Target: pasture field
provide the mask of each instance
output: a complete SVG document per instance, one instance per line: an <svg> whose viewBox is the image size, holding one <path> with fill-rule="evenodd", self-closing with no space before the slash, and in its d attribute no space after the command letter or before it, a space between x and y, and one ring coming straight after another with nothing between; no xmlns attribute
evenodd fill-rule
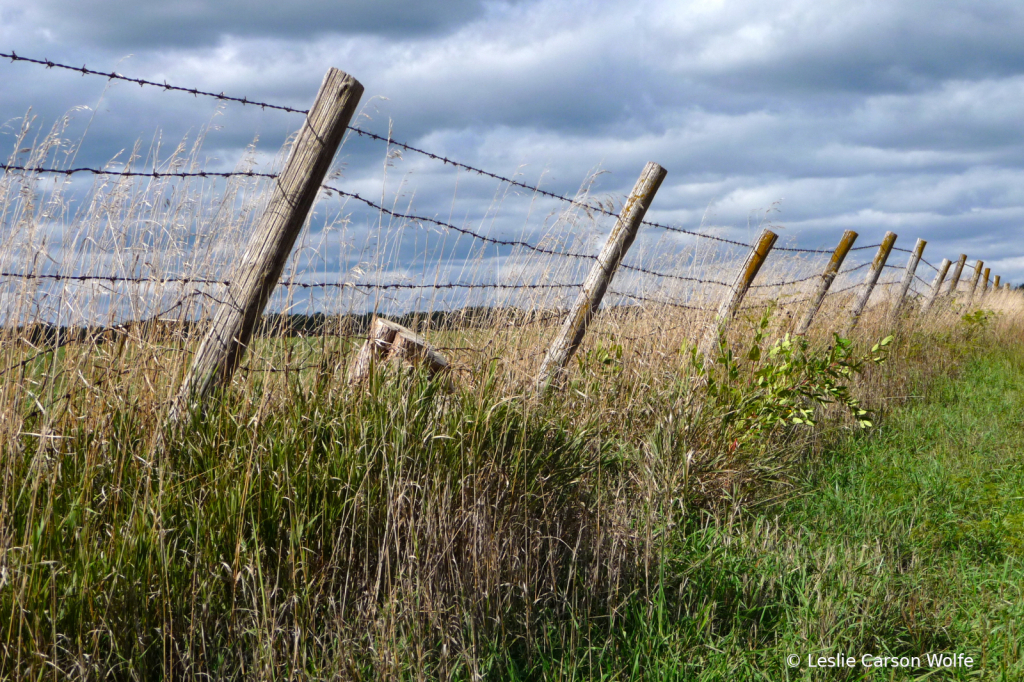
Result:
<svg viewBox="0 0 1024 682"><path fill-rule="evenodd" d="M904 267L889 264L851 338L840 337L876 245L861 246L841 271L806 337L791 334L831 251L778 246L707 358L695 352L749 249L741 242L652 223L636 238L563 380L545 395L534 390L540 364L595 258L619 199L590 197L591 177L573 199L503 179L490 204L473 204L458 225L414 214L404 181L381 180L381 205L324 189L268 306L265 320L229 384L177 421L168 415L214 310L231 304L236 264L266 203L270 174L255 176L255 145L225 177L201 176L201 137L170 150L135 148L114 171L99 170L91 188L43 171L74 146L63 138L66 121L33 140L27 116L0 184L0 638L0 679L360 680L861 679L857 672L788 667L785 656L845 651L863 654L963 653L979 661L973 670L887 670L868 679L1019 679L1021 378L1024 307L1019 292L955 289L922 314L928 282L919 275L900 315L891 315ZM365 383L352 385L346 376L374 314L404 320L448 358L452 371L432 379L416 368L380 363ZM397 176L400 157L388 148L383 168Z"/></svg>
<svg viewBox="0 0 1024 682"><path fill-rule="evenodd" d="M849 345L829 337L824 324L804 349L786 342L791 316L769 303L747 311L734 323L713 367L704 372L691 353L694 321L685 314L639 308L600 315L563 388L540 400L529 390L545 332L541 323L427 331L433 344L448 350L456 369L446 382L382 364L365 385L348 386L344 370L361 340L339 336L258 339L232 386L178 427L165 422L167 402L184 370L165 350L194 347L194 336L147 338L144 330L55 350L8 345L5 361L19 370L5 378L3 484L0 506L0 672L9 679L223 679L862 679L854 674L789 669L783 654L843 651L880 654L951 650L975 655L974 672L888 671L897 679L1014 679L1020 670L1021 509L1019 495L1024 321L1014 294L999 295L970 310L953 300L923 320L909 311L890 344L871 350L888 331L884 304L870 309ZM841 323L842 301L822 319Z"/></svg>

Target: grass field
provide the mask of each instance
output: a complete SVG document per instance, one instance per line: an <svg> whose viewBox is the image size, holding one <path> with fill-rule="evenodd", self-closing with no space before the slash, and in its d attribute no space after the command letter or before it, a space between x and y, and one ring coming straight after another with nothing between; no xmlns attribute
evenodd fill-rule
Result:
<svg viewBox="0 0 1024 682"><path fill-rule="evenodd" d="M0 671L1 679L362 680L862 679L864 670L789 667L787 655L962 653L977 662L970 670L883 669L867 679L1011 679L1020 678L1021 410L1023 307L1016 291L969 295L966 284L921 315L921 279L898 320L889 318L902 269L891 263L850 340L838 338L868 260L838 278L805 340L789 336L828 253L774 252L706 365L695 351L745 253L733 246L651 229L638 240L564 377L546 396L534 392L537 371L606 227L577 204L542 210L524 193L527 211L496 222L516 196L499 192L478 229L520 241L460 243L467 230L425 230L421 221L355 215L339 197L323 197L317 231L305 231L265 319L288 333L259 333L229 385L177 423L167 415L209 318L237 280L232 272L266 196L261 182L102 178L80 195L68 178L9 173L0 177L0 312ZM443 380L384 362L358 386L346 378L372 311L444 321L416 328L452 362ZM60 126L34 147L15 146L40 165L63 144ZM198 144L179 146L163 166L201 169ZM334 274L320 289L301 279Z"/></svg>
<svg viewBox="0 0 1024 682"><path fill-rule="evenodd" d="M873 353L869 342L788 347L780 333L787 320L772 312L736 325L737 335L709 375L682 349L654 362L638 346L617 347L600 335L583 348L566 387L541 401L515 390L514 375L494 362L449 385L383 367L361 391L346 388L338 372L248 375L180 429L167 426L151 390L129 341L88 365L132 367L135 391L78 393L62 401L57 367L84 367L74 347L21 374L24 389L5 384L22 424L4 459L0 521L0 669L7 678L491 679L843 679L844 672L789 669L785 655L966 653L974 657L982 679L1011 679L1020 671L1021 427L1019 321L1008 303L1001 314L944 315ZM261 362L295 352L317 358L315 341L268 341ZM451 343L484 340L477 330ZM883 316L862 331L869 340ZM929 672L898 670L894 679Z"/></svg>

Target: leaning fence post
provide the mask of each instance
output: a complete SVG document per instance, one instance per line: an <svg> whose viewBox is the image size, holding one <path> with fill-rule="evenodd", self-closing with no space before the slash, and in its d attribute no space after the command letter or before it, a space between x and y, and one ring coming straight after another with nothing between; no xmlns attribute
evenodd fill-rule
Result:
<svg viewBox="0 0 1024 682"><path fill-rule="evenodd" d="M710 352L717 342L723 330L736 313L745 295L777 239L777 234L767 229L764 229L746 259L727 295L720 305L712 325L707 331L699 347L698 351L707 363Z"/></svg>
<svg viewBox="0 0 1024 682"><path fill-rule="evenodd" d="M1000 287L1001 277L1000 275L996 275L994 279L993 285L993 289L997 291Z"/></svg>
<svg viewBox="0 0 1024 682"><path fill-rule="evenodd" d="M934 303L938 296L944 279L950 267L951 263L948 259L943 259L937 272L929 294L921 309L921 315L927 312Z"/></svg>
<svg viewBox="0 0 1024 682"><path fill-rule="evenodd" d="M537 388L543 393L563 370L577 349L620 263L633 242L644 217L668 171L657 164L650 161L645 167L626 202L612 231L596 262L590 271L575 302L558 335L547 352L536 381Z"/></svg>
<svg viewBox="0 0 1024 682"><path fill-rule="evenodd" d="M325 76L317 96L293 145L284 168L274 183L272 196L232 276L225 298L229 302L221 305L195 355L189 372L180 388L171 411L172 419L180 417L193 402L201 401L214 387L228 383L243 355L262 312L272 293L331 164L363 91L363 86L351 76L332 67Z"/></svg>
<svg viewBox="0 0 1024 682"><path fill-rule="evenodd" d="M927 242L919 237L909 259L901 285L900 292L896 300L890 313L890 324L893 324L898 318L900 311L915 277L916 269L922 257Z"/></svg>
<svg viewBox="0 0 1024 682"><path fill-rule="evenodd" d="M947 295L954 296L965 265L967 254L961 254L953 270L953 273L949 281L949 285L947 291Z"/></svg>
<svg viewBox="0 0 1024 682"><path fill-rule="evenodd" d="M982 269L984 262L980 260L977 260L974 267L974 272L968 297L968 305L973 298L976 291L978 282L982 273Z"/></svg>
<svg viewBox="0 0 1024 682"><path fill-rule="evenodd" d="M896 233L888 232L884 236L864 282L863 288L850 310L847 326L844 335L848 337L857 324L881 273L897 237Z"/></svg>
<svg viewBox="0 0 1024 682"><path fill-rule="evenodd" d="M983 273L982 290L981 296L983 297L986 295L988 290L991 268L985 268Z"/></svg>
<svg viewBox="0 0 1024 682"><path fill-rule="evenodd" d="M822 273L804 315L795 329L795 334L802 335L806 333L837 273L858 235L853 231L847 230L843 235L829 262Z"/></svg>

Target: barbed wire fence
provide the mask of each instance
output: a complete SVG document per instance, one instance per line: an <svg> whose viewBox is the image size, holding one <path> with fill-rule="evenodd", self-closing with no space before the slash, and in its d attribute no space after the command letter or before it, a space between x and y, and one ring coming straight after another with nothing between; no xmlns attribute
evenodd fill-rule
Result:
<svg viewBox="0 0 1024 682"><path fill-rule="evenodd" d="M533 318L555 323L581 286L587 270L598 261L598 254L587 252L579 235L566 234L582 214L595 224L600 218L619 219L619 213L582 195L567 196L465 163L349 124L349 133L497 182L507 191L522 191L532 199L539 197L567 207L539 238L495 236L494 231L397 208L398 196L388 204L324 182L321 193L343 200L341 211L353 202L377 223L374 282L355 278L313 282L300 264L314 261L296 253L292 260L291 275L279 279L274 308L284 314L293 309L295 291L322 292L310 299L314 313L325 291L348 292L349 310L354 310L352 295L362 295L364 314L401 311L423 314L409 306L423 302L422 296L381 302L391 293L428 292L432 307L452 302L437 299L446 292L462 292L455 301L464 307L514 307L528 297L542 295L524 307L543 312ZM29 311L4 309L26 299L11 292L50 283L60 287L34 291L34 319L59 328L69 287L99 287L105 300L92 305L92 313L105 313L112 320L126 310L137 313L134 321L115 321L95 327L118 332L177 311L181 320L203 316L190 306L196 301L229 306L230 276L158 272L177 263L195 263L184 250L144 275L148 261L124 235L105 234L102 229L117 232L116 220L104 225L94 222L78 245L91 240L90 249L105 240L114 246L92 262L117 261L119 273L80 272L80 263L38 258L18 259L31 251L31 245L0 243L0 288L0 306L5 324L17 326ZM658 233L687 238L666 256L643 259L665 241L665 237L621 262L615 285L607 290L606 306L653 306L711 314L718 298L737 286L730 278L745 254L754 244L646 219L641 221L646 238ZM262 182L278 180L279 174L242 169L237 171L108 169L83 166L64 168L16 162L14 157L1 167L8 187L0 187L0 200L12 194L18 173L22 188L38 176L53 175L67 179L82 174L113 181L216 180ZM814 298L805 288L821 280L821 256L831 257L834 250L776 246L771 250L806 260L790 262L782 271L797 270L797 276L764 282L745 282L757 295L737 309L746 310L762 307L768 302L785 309L805 305ZM27 63L265 109L308 115L308 110L163 83L16 55L13 51L0 57ZM219 252L208 236L193 227L177 236L181 244L207 249L206 266L219 262L223 270L236 254ZM841 297L864 285L853 276L873 264L869 260L840 269L824 297ZM430 252L449 265L435 267L432 281L409 281L410 270L394 259L429 261ZM453 278L455 252L450 237L458 247L463 238L470 240L460 267L464 274L474 261L477 269L467 279ZM880 267L894 276L877 284L881 291L901 282L905 267L884 263ZM246 216L232 224L228 237L240 235L249 216L254 215L258 199L243 207ZM361 275L363 259L338 259L338 272ZM926 297L934 285L915 273L910 291L917 297ZM511 273L498 281L481 281L475 276L487 260L495 272ZM414 243L423 249L411 252L401 238L410 227L420 231ZM697 245L702 243L734 250L711 258ZM42 301L56 301L54 319L45 319ZM4 210L5 220L25 222L26 213ZM850 248L849 252L872 252L880 243ZM486 348L443 346L452 350L486 352ZM688 248L689 264L680 266L680 254ZM248 187L251 198L263 196L256 185ZM369 249L365 244L351 246L364 257ZM150 235L135 226L121 232ZM921 257L920 262L938 273L939 269ZM421 280L431 274L428 268L420 268ZM494 292L508 292L503 300L494 298ZM908 254L912 251L894 246L891 250ZM674 257L678 262L672 267L663 264ZM345 233L346 221L336 217ZM2 375L15 368L0 369Z"/></svg>

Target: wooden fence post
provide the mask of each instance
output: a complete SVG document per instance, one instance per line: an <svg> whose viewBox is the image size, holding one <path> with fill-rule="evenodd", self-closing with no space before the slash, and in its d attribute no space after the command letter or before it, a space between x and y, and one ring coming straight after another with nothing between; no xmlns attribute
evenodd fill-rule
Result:
<svg viewBox="0 0 1024 682"><path fill-rule="evenodd" d="M644 217L668 171L657 164L650 161L643 170L622 210L614 227L596 262L590 271L574 304L559 333L546 354L536 381L536 388L543 393L561 373L577 349L620 263L633 242Z"/></svg>
<svg viewBox="0 0 1024 682"><path fill-rule="evenodd" d="M898 318L900 311L915 277L916 269L922 257L924 249L927 243L925 240L919 238L916 243L908 261L903 279L901 283L900 293L890 313L890 324L894 324Z"/></svg>
<svg viewBox="0 0 1024 682"><path fill-rule="evenodd" d="M967 254L961 254L954 268L947 291L947 295L955 295L962 272L967 258Z"/></svg>
<svg viewBox="0 0 1024 682"><path fill-rule="evenodd" d="M889 231L884 236L864 282L863 288L850 310L848 321L844 336L849 336L856 326L882 271L898 235Z"/></svg>
<svg viewBox="0 0 1024 682"><path fill-rule="evenodd" d="M996 275L994 279L993 288L994 290L998 290L1000 287L1001 277L1000 275Z"/></svg>
<svg viewBox="0 0 1024 682"><path fill-rule="evenodd" d="M293 145L284 168L275 181L271 198L233 274L225 296L228 303L221 305L195 355L189 372L180 388L171 410L171 419L180 418L192 404L199 402L216 386L228 384L243 355L262 312L272 293L326 175L363 92L363 86L351 76L332 67L325 76L317 96Z"/></svg>
<svg viewBox="0 0 1024 682"><path fill-rule="evenodd" d="M982 269L984 262L980 260L977 260L974 267L974 272L968 298L968 305L974 297L979 279L982 273Z"/></svg>
<svg viewBox="0 0 1024 682"><path fill-rule="evenodd" d="M921 309L921 315L925 314L931 307L934 303L938 296L944 279L950 267L951 263L948 259L943 259L934 280L929 294Z"/></svg>
<svg viewBox="0 0 1024 682"><path fill-rule="evenodd" d="M745 295L763 264L777 239L777 234L767 229L764 229L746 259L727 295L720 305L712 325L707 331L697 350L704 358L704 363L708 364L708 357L728 322L734 317Z"/></svg>
<svg viewBox="0 0 1024 682"><path fill-rule="evenodd" d="M988 290L991 268L986 267L983 272L982 291L981 296L983 297L987 294Z"/></svg>
<svg viewBox="0 0 1024 682"><path fill-rule="evenodd" d="M836 276L842 264L858 235L856 232L847 230L843 235L829 262L820 276L810 302L802 318L795 329L795 334L802 335L806 333L826 294Z"/></svg>

